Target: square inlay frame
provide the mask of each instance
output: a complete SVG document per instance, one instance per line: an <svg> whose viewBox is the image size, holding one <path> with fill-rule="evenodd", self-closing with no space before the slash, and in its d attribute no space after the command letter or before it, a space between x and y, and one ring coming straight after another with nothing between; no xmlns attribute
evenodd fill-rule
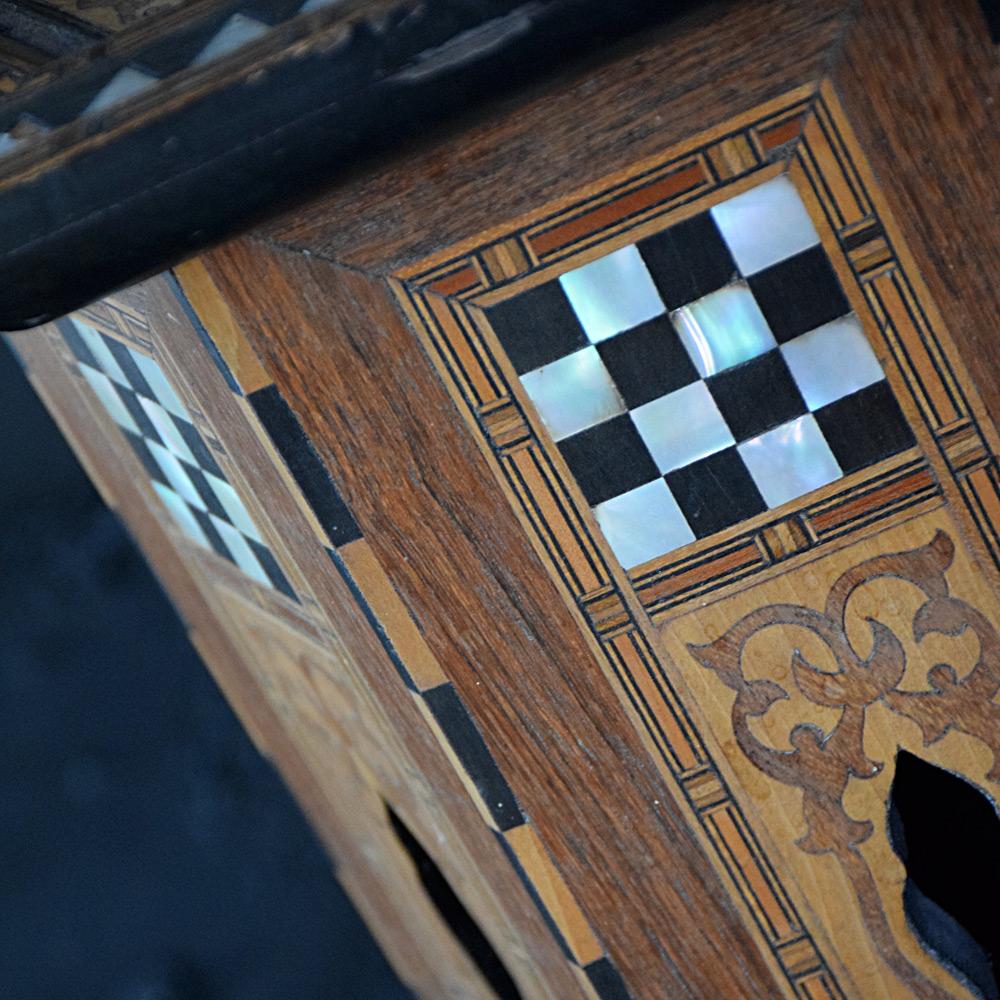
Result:
<svg viewBox="0 0 1000 1000"><path fill-rule="evenodd" d="M980 412L959 378L942 323L874 197L832 93L824 92L815 102L796 93L715 131L559 208L485 235L481 241L397 274L396 292L425 338L454 395L472 414L493 455L519 472L508 480L561 579L578 595L590 594L610 581L595 563L593 549L601 536L563 461L486 320L486 310L571 270L656 233L787 171L809 209L825 249L883 364L890 384L917 426L924 448L911 448L796 499L637 566L627 574L637 596L654 621L666 620L691 601L714 597L733 584L770 570L790 558L933 508L951 489L974 523L991 566L1000 571L1000 538L991 526L1000 482ZM545 453L544 465L513 458L522 451ZM558 480L557 490L535 485L537 475Z"/></svg>
<svg viewBox="0 0 1000 1000"><path fill-rule="evenodd" d="M818 92L798 90L564 201L400 272L393 278L396 293L478 439L547 566L568 595L685 799L780 969L796 995L841 996L844 992L682 703L647 631L649 620L659 625L698 603L715 600L844 545L947 504L963 516L983 568L995 578L1000 566L1000 482L995 435L970 391L943 325L884 206L834 94L825 84ZM626 572L619 567L566 463L539 419L486 317L486 309L591 261L650 236L783 173L792 180L819 231L821 242L914 430L919 445Z"/></svg>

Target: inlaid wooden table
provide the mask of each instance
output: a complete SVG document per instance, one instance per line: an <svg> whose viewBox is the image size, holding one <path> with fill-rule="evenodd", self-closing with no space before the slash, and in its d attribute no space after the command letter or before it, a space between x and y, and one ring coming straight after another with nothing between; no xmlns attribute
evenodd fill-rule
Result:
<svg viewBox="0 0 1000 1000"><path fill-rule="evenodd" d="M330 851L340 878L404 980L424 997L997 998L1000 752L1000 518L996 60L985 14L973 0L602 5L582 0L465 4L203 0L138 23L23 80L0 108L0 319L15 352L105 498L128 524L258 747L273 759Z"/></svg>

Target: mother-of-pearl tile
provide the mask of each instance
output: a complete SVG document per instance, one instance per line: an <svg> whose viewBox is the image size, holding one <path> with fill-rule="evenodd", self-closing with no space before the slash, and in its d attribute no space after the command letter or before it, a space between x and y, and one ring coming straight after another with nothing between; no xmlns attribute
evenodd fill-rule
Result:
<svg viewBox="0 0 1000 1000"><path fill-rule="evenodd" d="M808 407L814 410L881 380L884 373L856 317L851 315L824 325L782 345L781 350Z"/></svg>
<svg viewBox="0 0 1000 1000"><path fill-rule="evenodd" d="M665 309L656 287L636 246L630 245L560 276L559 281L590 343L597 343L663 313Z"/></svg>
<svg viewBox="0 0 1000 1000"><path fill-rule="evenodd" d="M793 183L786 176L782 175L715 206L710 211L743 276L747 276L819 243L819 236Z"/></svg>
<svg viewBox="0 0 1000 1000"><path fill-rule="evenodd" d="M694 535L672 494L661 478L601 503L594 508L596 518L618 560L628 569L694 540Z"/></svg>
<svg viewBox="0 0 1000 1000"><path fill-rule="evenodd" d="M842 471L813 416L807 414L740 444L738 450L768 507L773 508L829 483L841 477Z"/></svg>
<svg viewBox="0 0 1000 1000"><path fill-rule="evenodd" d="M604 421L625 411L625 406L596 349L590 346L521 376L522 385L534 404L552 436L557 441Z"/></svg>
<svg viewBox="0 0 1000 1000"><path fill-rule="evenodd" d="M650 402L632 411L630 415L661 473L666 473L712 454L735 443L734 438L704 382L699 381Z"/></svg>
<svg viewBox="0 0 1000 1000"><path fill-rule="evenodd" d="M707 377L760 355L776 347L776 341L749 288L744 283L734 283L675 311L672 315L673 324L684 346L701 376Z"/></svg>

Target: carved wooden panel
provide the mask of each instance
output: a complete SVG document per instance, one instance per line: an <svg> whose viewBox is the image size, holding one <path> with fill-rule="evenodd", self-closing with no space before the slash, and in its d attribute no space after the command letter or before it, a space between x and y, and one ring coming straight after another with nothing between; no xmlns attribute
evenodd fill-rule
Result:
<svg viewBox="0 0 1000 1000"><path fill-rule="evenodd" d="M394 891L413 884L413 873L386 816L422 832L425 845L508 964L522 996L627 996L619 975L514 796L451 684L447 680L279 395L252 360L237 330L219 351L194 318L175 281L162 277L80 312L21 348L36 385L72 432L69 436L108 500L128 517L141 541L164 536L193 579L202 608L192 638L213 667L219 662L211 630L220 629L255 692L260 692L295 757L281 762L287 779L303 766L325 795L336 826L334 851L352 843L367 859L339 872L404 972L423 981L426 994L459 997L487 995L480 975L417 891ZM260 722L244 714L244 722L264 751L274 752ZM417 936L429 952L416 964L399 953ZM141 497L129 508L115 496L123 479ZM394 900L382 906L368 900L380 883ZM491 866L499 866L500 881L481 882ZM441 810L440 796L456 803Z"/></svg>
<svg viewBox="0 0 1000 1000"><path fill-rule="evenodd" d="M554 205L405 269L396 276L396 291L540 554L600 650L600 666L632 709L684 798L724 877L790 989L801 995L964 995L964 986L918 944L903 918L901 866L883 831L895 750L905 744L983 787L989 780L995 688L991 655L970 673L969 659L932 661L899 643L925 640L927 650L945 634L994 646L996 610L987 590L1000 565L995 529L1000 493L996 435L969 383L830 87L815 96L794 92ZM606 500L657 475L647 459L622 459L635 438L607 432L604 453L619 452L609 465L599 454L580 459L576 442L622 420L642 427L605 344L660 321L636 247L668 308L673 308L654 266L655 236L672 234L782 175L792 182L909 427L864 463L849 456L856 439L897 419L864 405L845 440L823 426L840 466L815 487L702 530L673 485L669 463L659 466L697 538L678 530L646 549L618 545ZM845 624L840 603L865 574L886 602L899 577L928 602L927 609L871 625L875 641ZM853 682L831 680L832 664L809 645L799 661L780 645L807 622L853 670ZM803 718L785 715L795 698L760 673L772 656L782 678L796 662L795 680L817 699ZM552 375L584 386L602 409L568 414ZM751 686L730 653L767 622ZM597 268L613 264L630 305L604 303ZM865 704L873 716L892 715L876 752L861 731ZM563 320L556 279L585 331L581 337ZM764 716L785 742L762 749L759 716ZM677 513L659 501L638 510L659 523ZM762 308L769 290L740 264ZM688 250L684 258L689 281L706 265ZM610 467L624 480L610 489L601 478ZM570 281L593 271L583 297ZM749 347L741 362L773 347ZM842 867L820 879L812 867ZM604 364L589 361L588 337ZM741 505L733 484L721 494ZM644 439L657 463L656 440Z"/></svg>
<svg viewBox="0 0 1000 1000"><path fill-rule="evenodd" d="M956 986L914 938L902 909L906 871L891 845L887 804L898 752L903 749L967 779L993 798L997 792L998 707L994 701L1000 682L997 602L961 543L953 519L939 511L853 545L748 592L686 615L660 630L665 648L681 670L726 755L724 768L773 843L776 862L805 893L804 903L822 924L859 995L951 996ZM898 976L898 986L884 980L885 966Z"/></svg>

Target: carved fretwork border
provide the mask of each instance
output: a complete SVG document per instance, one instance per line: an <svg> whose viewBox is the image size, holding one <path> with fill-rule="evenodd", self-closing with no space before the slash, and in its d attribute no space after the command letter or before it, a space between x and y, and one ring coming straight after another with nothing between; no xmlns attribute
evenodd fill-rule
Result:
<svg viewBox="0 0 1000 1000"><path fill-rule="evenodd" d="M1000 523L1000 488L995 443L991 446L978 410L962 387L950 343L893 226L872 194L874 186L834 96L824 85L819 92L798 90L703 135L540 215L514 223L396 275L394 289L460 409L467 418L545 563L567 594L626 702L631 706L702 831L795 995L814 998L843 996L843 990L687 712L649 633L650 619L663 620L762 580L791 566L955 500L963 503L988 555L1000 569L1000 545L993 524ZM909 413L923 418L922 449L916 448L839 481L832 490L782 507L626 574L614 562L579 491L526 399L481 309L768 179L786 169L810 206L826 247L857 310L867 310L866 327L881 332L886 350L881 351L891 383Z"/></svg>

